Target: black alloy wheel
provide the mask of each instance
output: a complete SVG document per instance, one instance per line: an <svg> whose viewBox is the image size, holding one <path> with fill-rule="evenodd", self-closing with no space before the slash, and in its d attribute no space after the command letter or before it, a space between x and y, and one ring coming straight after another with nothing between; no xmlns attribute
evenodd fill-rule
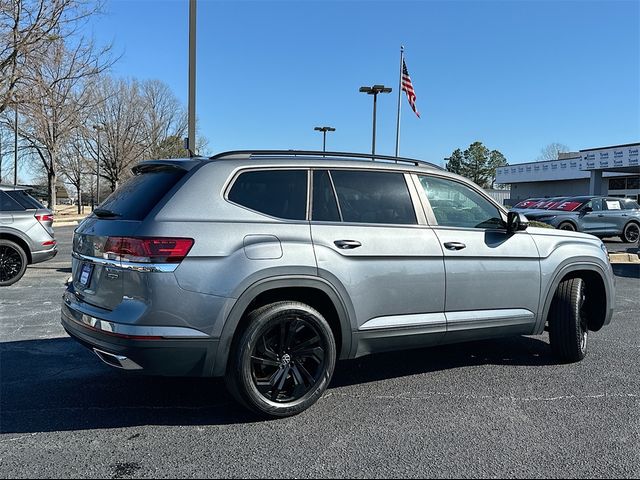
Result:
<svg viewBox="0 0 640 480"><path fill-rule="evenodd" d="M275 417L284 417L298 414L310 407L322 396L332 377L336 360L336 346L332 330L322 315L308 305L298 302L286 301L264 306L249 314L246 328L233 344L226 376L227 386L236 399L252 410L264 415Z"/></svg>
<svg viewBox="0 0 640 480"><path fill-rule="evenodd" d="M322 376L324 370L325 350L320 334L312 324L299 316L295 313L279 316L277 323L271 326L260 337L252 352L252 374L255 387L266 398L274 402L281 403L291 402L301 398L309 392L318 382Z"/></svg>
<svg viewBox="0 0 640 480"><path fill-rule="evenodd" d="M640 237L640 225L634 222L630 222L625 226L622 237L622 240L628 243L636 243Z"/></svg>
<svg viewBox="0 0 640 480"><path fill-rule="evenodd" d="M572 223L568 222L564 222L558 227L560 230L571 231L576 231L576 228Z"/></svg>
<svg viewBox="0 0 640 480"><path fill-rule="evenodd" d="M27 259L24 250L17 244L8 240L0 240L0 286L8 286L14 284L23 276L27 266Z"/></svg>

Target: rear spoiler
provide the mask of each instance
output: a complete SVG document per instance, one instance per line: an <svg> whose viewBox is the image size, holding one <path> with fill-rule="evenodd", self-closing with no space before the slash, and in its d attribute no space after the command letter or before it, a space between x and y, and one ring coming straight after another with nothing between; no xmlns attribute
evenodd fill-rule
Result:
<svg viewBox="0 0 640 480"><path fill-rule="evenodd" d="M143 173L166 170L176 169L186 171L190 170L203 162L204 158L193 158L191 159L178 159L152 160L144 161L136 165L132 168L132 172L136 175Z"/></svg>

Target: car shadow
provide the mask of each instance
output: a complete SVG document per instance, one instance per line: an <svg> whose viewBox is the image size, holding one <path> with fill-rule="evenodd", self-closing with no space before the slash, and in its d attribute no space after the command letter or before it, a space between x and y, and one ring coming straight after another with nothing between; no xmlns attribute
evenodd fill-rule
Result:
<svg viewBox="0 0 640 480"><path fill-rule="evenodd" d="M0 433L28 433L128 427L147 425L221 425L258 422L262 420L238 405L227 392L222 379L148 377L113 369L101 363L92 353L69 338L0 343ZM330 388L361 384L387 379L483 364L536 366L554 363L547 344L541 340L528 337L513 338L374 355L339 363Z"/></svg>

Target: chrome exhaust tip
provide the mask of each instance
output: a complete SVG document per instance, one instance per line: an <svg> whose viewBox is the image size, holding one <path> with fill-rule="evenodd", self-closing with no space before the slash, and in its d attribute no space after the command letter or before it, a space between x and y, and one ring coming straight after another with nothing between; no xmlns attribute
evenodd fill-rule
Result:
<svg viewBox="0 0 640 480"><path fill-rule="evenodd" d="M93 350L96 355L106 364L113 367L126 370L142 370L143 368L137 364L127 357L110 353L94 348Z"/></svg>

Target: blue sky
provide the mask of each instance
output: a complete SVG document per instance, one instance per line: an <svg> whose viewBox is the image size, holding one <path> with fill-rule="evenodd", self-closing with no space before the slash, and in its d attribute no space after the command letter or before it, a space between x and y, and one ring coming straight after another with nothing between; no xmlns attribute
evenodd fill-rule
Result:
<svg viewBox="0 0 640 480"><path fill-rule="evenodd" d="M545 145L556 141L577 149L635 142L640 139L640 2L631 1L255 1L198 0L197 112L200 132L208 138L210 153L233 149L260 148L320 149L322 138L312 127L327 124L338 130L328 136L327 149L370 152L372 98L357 91L363 85L384 84L393 88L393 94L378 97L378 153L394 153L400 44L405 45L407 65L413 81L422 118L416 119L403 95L401 155L422 158L439 163L456 148L464 148L476 140L503 152L511 164L534 160ZM112 70L116 76L162 79L187 104L188 0L106 0L105 13L88 25L99 42L114 42L115 51L124 55Z"/></svg>

